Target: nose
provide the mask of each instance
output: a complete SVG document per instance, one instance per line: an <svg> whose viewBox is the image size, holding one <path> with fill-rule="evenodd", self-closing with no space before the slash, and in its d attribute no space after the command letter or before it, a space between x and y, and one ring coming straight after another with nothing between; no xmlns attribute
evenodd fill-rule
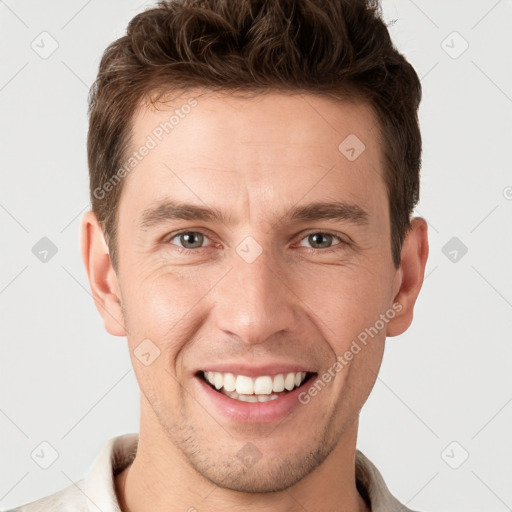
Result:
<svg viewBox="0 0 512 512"><path fill-rule="evenodd" d="M228 334L237 338L239 342L249 344L258 344L263 343L277 333L288 334L296 329L298 325L298 309L300 301L294 294L287 273L283 271L283 262L279 263L269 249L263 251L254 261L246 260L237 253L233 255L233 268L215 289L215 301L214 314L219 328Z"/></svg>

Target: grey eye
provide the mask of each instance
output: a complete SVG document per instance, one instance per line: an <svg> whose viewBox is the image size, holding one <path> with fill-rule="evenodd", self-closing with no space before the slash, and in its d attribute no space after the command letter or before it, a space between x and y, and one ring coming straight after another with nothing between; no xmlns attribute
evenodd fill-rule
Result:
<svg viewBox="0 0 512 512"><path fill-rule="evenodd" d="M174 239L178 238L183 248L190 249L199 248L203 246L203 242L208 237L199 232L183 232L174 236L170 241L174 240Z"/></svg>
<svg viewBox="0 0 512 512"><path fill-rule="evenodd" d="M327 248L331 246L333 241L337 237L328 233L316 232L318 233L312 233L307 236L303 239L308 241L313 247L318 249Z"/></svg>

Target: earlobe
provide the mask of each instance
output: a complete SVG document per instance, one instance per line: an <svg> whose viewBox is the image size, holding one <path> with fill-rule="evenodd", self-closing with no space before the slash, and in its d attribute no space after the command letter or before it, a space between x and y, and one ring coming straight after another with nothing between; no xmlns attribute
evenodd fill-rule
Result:
<svg viewBox="0 0 512 512"><path fill-rule="evenodd" d="M126 332L123 315L119 299L120 293L117 276L112 266L107 245L105 241L102 229L95 214L91 211L87 211L82 218L81 229L81 245L82 257L88 277L95 305L103 319L105 328L109 333L115 336L126 336Z"/></svg>
<svg viewBox="0 0 512 512"><path fill-rule="evenodd" d="M425 269L429 251L427 229L427 223L422 217L417 217L411 220L411 227L406 236L402 248L401 264L397 272L397 279L399 283L399 288L392 302L400 305L400 312L388 323L387 334L390 337L399 335L406 331L412 323L414 306L423 283Z"/></svg>

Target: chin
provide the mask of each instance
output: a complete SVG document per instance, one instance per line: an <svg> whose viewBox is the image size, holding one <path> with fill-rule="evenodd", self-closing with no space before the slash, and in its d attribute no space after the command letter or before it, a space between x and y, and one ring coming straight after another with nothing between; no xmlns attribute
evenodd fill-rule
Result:
<svg viewBox="0 0 512 512"><path fill-rule="evenodd" d="M283 491L291 487L316 469L328 456L335 447L335 442L328 444L324 439L312 444L308 443L307 448L292 450L288 453L279 453L267 454L259 452L252 443L248 442L239 450L230 455L213 451L208 451L206 456L202 456L199 450L187 451L182 449L191 466L206 479L218 487L244 493L267 493ZM317 445L313 450L312 445Z"/></svg>

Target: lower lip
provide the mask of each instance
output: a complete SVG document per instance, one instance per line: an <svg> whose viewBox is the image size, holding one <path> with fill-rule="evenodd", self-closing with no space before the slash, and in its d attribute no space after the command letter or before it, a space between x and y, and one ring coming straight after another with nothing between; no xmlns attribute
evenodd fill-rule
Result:
<svg viewBox="0 0 512 512"><path fill-rule="evenodd" d="M292 410L301 404L298 399L299 394L305 389L304 382L301 386L290 391L276 399L265 402L244 402L230 398L222 393L215 390L208 384L199 375L194 378L197 381L200 392L222 415L234 421L242 423L270 423L280 421L290 414Z"/></svg>

